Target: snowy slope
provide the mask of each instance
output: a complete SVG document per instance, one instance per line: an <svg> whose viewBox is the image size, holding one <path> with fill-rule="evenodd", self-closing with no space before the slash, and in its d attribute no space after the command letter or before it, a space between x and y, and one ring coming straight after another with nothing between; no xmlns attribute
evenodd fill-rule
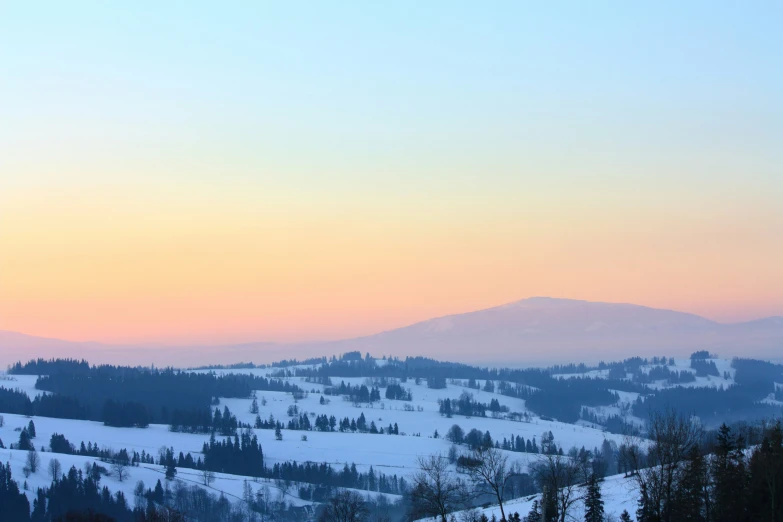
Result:
<svg viewBox="0 0 783 522"><path fill-rule="evenodd" d="M626 509L634 520L637 507L636 499L638 495L637 486L633 479L620 475L613 475L605 478L601 485L601 490L606 520L618 520L621 513ZM541 500L541 495L536 495L504 502L504 509L507 516L517 512L522 517L527 516L531 509L535 500ZM578 501L569 512L568 520L584 520L584 504ZM484 514L491 519L493 515L499 520L501 515L499 507L495 504L483 509L474 510ZM455 515L459 521L462 513L458 511ZM437 520L432 518L422 519L422 521L432 521Z"/></svg>

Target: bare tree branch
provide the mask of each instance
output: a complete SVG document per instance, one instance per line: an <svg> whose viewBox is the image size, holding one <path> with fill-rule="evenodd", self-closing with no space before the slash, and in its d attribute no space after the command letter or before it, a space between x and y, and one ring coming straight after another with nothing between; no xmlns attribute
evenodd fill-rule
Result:
<svg viewBox="0 0 783 522"><path fill-rule="evenodd" d="M462 481L456 478L449 468L448 459L440 455L434 455L427 457L418 457L419 471L413 476L411 493L412 507L412 516L417 517L429 517L433 516L440 517L441 522L447 522L447 515L451 512L459 509L464 505L467 495L467 489Z"/></svg>
<svg viewBox="0 0 783 522"><path fill-rule="evenodd" d="M513 477L519 474L518 469L514 466L509 464L507 455L498 448L490 447L488 448L477 448L471 454L470 462L467 468L467 472L478 486L479 492L495 496L501 512L501 520L506 520L503 504L506 485Z"/></svg>

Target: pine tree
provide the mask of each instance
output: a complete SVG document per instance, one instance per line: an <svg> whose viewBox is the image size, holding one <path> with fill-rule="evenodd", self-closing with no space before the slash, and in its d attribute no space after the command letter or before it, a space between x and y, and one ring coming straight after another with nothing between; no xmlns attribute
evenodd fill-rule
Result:
<svg viewBox="0 0 783 522"><path fill-rule="evenodd" d="M633 522L630 515L627 510L624 510L620 516L620 521L623 522Z"/></svg>
<svg viewBox="0 0 783 522"><path fill-rule="evenodd" d="M32 440L36 437L36 431L34 423L32 419L29 422L27 429L29 435Z"/></svg>
<svg viewBox="0 0 783 522"><path fill-rule="evenodd" d="M750 511L749 516L750 520L779 521L783 520L783 428L779 420L777 423L767 430L760 445L754 452L750 461Z"/></svg>
<svg viewBox="0 0 783 522"><path fill-rule="evenodd" d="M732 480L730 466L730 455L734 449L734 439L731 433L731 429L724 423L719 427L717 438L717 444L714 453L712 472L714 483L713 496L714 494L715 518L716 522L731 520L730 514L731 510L729 506L732 504Z"/></svg>
<svg viewBox="0 0 783 522"><path fill-rule="evenodd" d="M177 470L174 463L174 462L173 458L166 466L165 477L168 480L173 480L177 474Z"/></svg>
<svg viewBox="0 0 783 522"><path fill-rule="evenodd" d="M530 511L525 519L528 522L541 522L542 519L539 502L536 498L534 501Z"/></svg>
<svg viewBox="0 0 783 522"><path fill-rule="evenodd" d="M281 430L279 424L275 429L275 439L279 441L283 439L282 431Z"/></svg>
<svg viewBox="0 0 783 522"><path fill-rule="evenodd" d="M27 497L19 489L17 482L13 480L10 464L5 466L0 462L0 519L5 520L29 520L30 506Z"/></svg>
<svg viewBox="0 0 783 522"><path fill-rule="evenodd" d="M545 490L543 494L541 507L542 511L541 520L543 522L554 522L558 520L557 491L553 492Z"/></svg>
<svg viewBox="0 0 783 522"><path fill-rule="evenodd" d="M686 522L701 522L705 520L704 511L704 495L706 488L706 474L705 463L699 449L694 446L689 453L683 467L682 474L674 498L674 505L672 509L675 520Z"/></svg>
<svg viewBox="0 0 783 522"><path fill-rule="evenodd" d="M175 460L173 452L173 449L169 448L171 449L166 450L165 459L165 464L166 468L165 473L165 478L168 480L173 480L177 473L175 465Z"/></svg>
<svg viewBox="0 0 783 522"><path fill-rule="evenodd" d="M22 450L29 451L33 449L33 445L32 445L30 436L27 428L23 428L20 433L19 440L17 447L17 449Z"/></svg>
<svg viewBox="0 0 783 522"><path fill-rule="evenodd" d="M637 522L651 522L649 503L649 497L647 491L646 484L641 482L640 489L640 495L637 501L638 507L636 514Z"/></svg>
<svg viewBox="0 0 783 522"><path fill-rule="evenodd" d="M587 483L587 489L585 501L585 522L603 522L604 518L604 504L601 493L600 483L595 473L591 473Z"/></svg>

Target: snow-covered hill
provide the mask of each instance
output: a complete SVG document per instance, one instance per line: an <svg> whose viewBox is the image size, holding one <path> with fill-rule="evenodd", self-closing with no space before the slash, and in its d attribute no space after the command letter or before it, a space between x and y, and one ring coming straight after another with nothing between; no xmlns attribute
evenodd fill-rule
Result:
<svg viewBox="0 0 783 522"><path fill-rule="evenodd" d="M414 396L412 401L383 400L368 404L353 403L338 396L323 396L323 385L310 383L301 377L282 377L308 391L304 398L296 398L290 393L257 391L259 416L264 419L271 417L287 423L289 409L295 406L300 414L356 418L362 414L380 428L397 423L401 435L283 430L282 440L277 440L273 430L255 429L268 466L289 461L327 463L337 470L354 463L359 472L366 472L371 468L390 476L408 477L417 470L417 458L448 453L453 444L442 437L456 423L466 431L473 429L490 432L495 439L520 437L539 440L544 432L552 432L557 445L567 449L573 446L600 447L605 439L620 444L621 437L591 427L541 419L526 409L524 400L450 383L443 389L430 389L425 381L404 383ZM0 438L7 447L18 440L20 432L33 419L37 435L33 442L37 448L44 447L41 470L27 479L29 496L39 486L48 485L50 478L46 471L49 459L57 457L66 471L72 464L81 470L84 463L96 461L91 457L48 453L48 444L53 433L64 435L73 445L92 443L103 449L135 451L157 456L162 447L173 447L175 452L190 453L196 460L210 435L173 432L165 425L154 424L144 429L108 427L99 422L26 416L3 413L4 426L0 427ZM439 400L457 397L464 392L472 393L478 401L488 403L494 399L509 409L509 414L485 417L444 416L439 413ZM129 468L130 477L121 483L116 477L106 477L103 483L113 491L122 490L130 500L134 485L140 479L150 488L164 473L160 465L143 464ZM209 490L236 500L240 498L245 477L219 474ZM220 408L227 406L241 421L252 425L256 415L250 412L252 400L220 398ZM33 396L40 392L34 388L35 376L15 375L7 377L0 385L18 388ZM25 452L6 449L0 451L0 458L11 462L15 479L22 483ZM202 484L199 471L180 468L177 479L194 484ZM508 451L509 459L525 469L535 455ZM216 370L216 373L249 373L269 376L276 368L237 370ZM307 505L294 488L286 492L286 501L295 505ZM362 385L367 379L363 377L336 379L351 385ZM277 486L273 483L253 483L253 488Z"/></svg>

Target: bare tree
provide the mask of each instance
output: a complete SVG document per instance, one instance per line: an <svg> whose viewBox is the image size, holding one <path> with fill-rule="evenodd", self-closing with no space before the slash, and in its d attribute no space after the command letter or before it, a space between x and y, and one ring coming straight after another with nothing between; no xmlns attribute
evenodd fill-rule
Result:
<svg viewBox="0 0 783 522"><path fill-rule="evenodd" d="M53 481L57 481L60 477L62 473L62 467L58 459L54 458L49 461L48 471Z"/></svg>
<svg viewBox="0 0 783 522"><path fill-rule="evenodd" d="M479 484L479 492L495 496L501 512L501 520L506 520L505 512L503 506L504 495L507 483L519 473L517 467L509 464L507 455L498 448L491 447L489 448L477 448L471 454L471 458L467 470L473 481Z"/></svg>
<svg viewBox="0 0 783 522"><path fill-rule="evenodd" d="M369 513L363 497L359 494L352 491L343 490L335 493L326 504L319 518L319 522L362 522L367 520Z"/></svg>
<svg viewBox="0 0 783 522"><path fill-rule="evenodd" d="M214 481L215 477L214 473L206 468L202 470L202 478L204 485L209 486L210 486L213 481Z"/></svg>
<svg viewBox="0 0 783 522"><path fill-rule="evenodd" d="M112 471L119 481L123 482L128 476L127 464L120 459L116 459L112 461L111 467Z"/></svg>
<svg viewBox="0 0 783 522"><path fill-rule="evenodd" d="M556 509L556 521L565 522L572 507L583 499L585 489L581 486L586 479L583 467L579 461L569 457L553 454L540 456L536 462L531 465L531 474L540 487L554 496L554 505Z"/></svg>
<svg viewBox="0 0 783 522"><path fill-rule="evenodd" d="M30 471L30 473L36 473L40 465L40 459L37 452L34 448L27 452L26 462L26 466Z"/></svg>
<svg viewBox="0 0 783 522"><path fill-rule="evenodd" d="M701 426L668 408L662 412L653 412L648 422L648 438L652 441L647 454L647 467L639 469L635 476L640 490L644 492L645 510L657 520L668 522L672 520L672 509L679 479L683 469L682 463L688 459L688 454L699 446L702 436Z"/></svg>
<svg viewBox="0 0 783 522"><path fill-rule="evenodd" d="M626 476L635 476L641 468L645 466L646 458L636 439L630 436L625 436L618 450L618 471L624 472Z"/></svg>
<svg viewBox="0 0 783 522"><path fill-rule="evenodd" d="M456 479L449 468L448 459L440 455L433 455L428 457L419 457L418 461L419 471L412 477L411 499L413 505L411 514L415 517L440 517L441 522L447 522L447 515L451 512L457 510L463 506L467 495L467 489L460 479Z"/></svg>

